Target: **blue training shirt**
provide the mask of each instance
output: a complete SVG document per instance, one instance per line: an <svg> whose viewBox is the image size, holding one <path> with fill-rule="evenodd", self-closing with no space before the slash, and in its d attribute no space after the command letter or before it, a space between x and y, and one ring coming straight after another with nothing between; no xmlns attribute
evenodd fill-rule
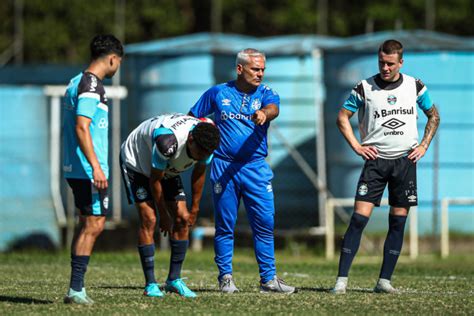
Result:
<svg viewBox="0 0 474 316"><path fill-rule="evenodd" d="M259 85L253 93L244 93L238 90L234 81L225 83L214 86L205 92L189 111L196 117L204 117L214 113L214 122L219 129L221 134L221 142L219 147L214 153L215 157L234 162L248 162L263 159L267 156L268 152L267 137L267 132L270 122L266 122L263 126L255 125L251 119L256 110L263 108L269 104L275 104L278 108L280 105L280 99L277 93L267 86L263 84Z"/></svg>
<svg viewBox="0 0 474 316"><path fill-rule="evenodd" d="M84 72L71 79L66 91L63 106L63 146L64 150L63 155L63 166L64 176L67 178L92 179L92 168L79 146L76 133L76 116L84 116L91 119L90 130L94 151L104 173L107 178L109 174L108 159L108 112L107 99L103 85L101 80L93 74L88 72Z"/></svg>

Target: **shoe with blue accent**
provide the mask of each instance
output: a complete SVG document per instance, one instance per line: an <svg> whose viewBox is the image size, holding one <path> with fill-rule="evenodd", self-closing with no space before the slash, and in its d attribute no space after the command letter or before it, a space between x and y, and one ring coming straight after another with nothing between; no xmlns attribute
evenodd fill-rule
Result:
<svg viewBox="0 0 474 316"><path fill-rule="evenodd" d="M154 283L150 283L146 285L143 295L150 297L163 297L164 295L162 291L160 290L159 285L160 284Z"/></svg>
<svg viewBox="0 0 474 316"><path fill-rule="evenodd" d="M84 288L83 287L81 291L76 291L71 288L70 288L67 294L64 298L64 303L69 304L74 304L91 305L95 302L94 301L88 297Z"/></svg>
<svg viewBox="0 0 474 316"><path fill-rule="evenodd" d="M196 293L195 293L187 287L187 286L181 278L179 278L171 281L169 280L166 281L165 290L167 292L171 292L179 294L181 296L188 298L193 298L197 297Z"/></svg>

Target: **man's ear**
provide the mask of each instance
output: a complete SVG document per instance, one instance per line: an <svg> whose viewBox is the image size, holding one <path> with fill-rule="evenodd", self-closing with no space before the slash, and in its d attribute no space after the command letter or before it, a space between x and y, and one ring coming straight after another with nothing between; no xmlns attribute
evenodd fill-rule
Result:
<svg viewBox="0 0 474 316"><path fill-rule="evenodd" d="M240 74L242 73L243 69L243 65L239 64L238 64L236 68L237 74L241 75Z"/></svg>

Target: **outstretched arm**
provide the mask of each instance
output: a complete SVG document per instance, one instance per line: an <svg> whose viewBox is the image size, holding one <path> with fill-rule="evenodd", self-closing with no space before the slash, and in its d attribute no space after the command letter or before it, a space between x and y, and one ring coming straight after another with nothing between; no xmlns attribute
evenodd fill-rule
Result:
<svg viewBox="0 0 474 316"><path fill-rule="evenodd" d="M373 160L377 158L378 153L377 149L373 146L364 146L360 144L354 134L352 127L350 123L350 119L354 113L342 107L338 114L337 121L337 125L340 131L348 143L354 151L357 154L367 160Z"/></svg>
<svg viewBox="0 0 474 316"><path fill-rule="evenodd" d="M199 210L199 206L202 196L205 180L206 169L206 165L198 163L194 166L191 178L192 190L192 203L188 225L192 226L195 224Z"/></svg>
<svg viewBox="0 0 474 316"><path fill-rule="evenodd" d="M276 118L279 114L279 109L277 105L273 104L269 104L264 107L256 111L255 112L252 117L252 121L257 125L262 125Z"/></svg>
<svg viewBox="0 0 474 316"><path fill-rule="evenodd" d="M423 111L428 118L427 124L426 124L423 138L420 144L415 148L411 152L408 157L410 159L414 162L416 162L422 158L425 154L437 130L440 123L440 116L438 110L434 104L430 109Z"/></svg>

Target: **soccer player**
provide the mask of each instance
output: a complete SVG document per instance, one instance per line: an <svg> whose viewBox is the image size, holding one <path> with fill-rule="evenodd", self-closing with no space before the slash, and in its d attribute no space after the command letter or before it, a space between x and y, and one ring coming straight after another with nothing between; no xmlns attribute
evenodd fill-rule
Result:
<svg viewBox="0 0 474 316"><path fill-rule="evenodd" d="M396 293L397 291L391 284L391 278L402 248L406 220L411 206L416 206L418 201L417 192L416 169L417 162L424 156L434 136L440 121L439 115L423 82L400 72L403 62L403 45L395 40L387 40L379 46L378 57L379 73L358 83L354 88L338 114L337 123L339 129L355 153L363 158L365 162L357 187L354 210L342 243L337 280L332 292L338 294L346 293L349 269L359 247L362 232L368 222L374 206L379 206L385 188L388 183L390 211L389 216L389 227L384 246L383 261L379 278L374 291L380 293ZM418 144L417 117L417 105L428 118L422 141ZM360 144L354 134L349 120L358 110L359 128L362 142Z"/></svg>
<svg viewBox="0 0 474 316"><path fill-rule="evenodd" d="M63 168L64 175L74 194L75 205L79 209L81 228L72 244L71 255L71 277L69 291L64 299L65 303L91 304L94 302L87 296L84 286L84 278L95 241L104 228L105 218L108 208L108 177L109 173L108 162L108 112L107 99L102 80L113 76L120 66L123 54L123 48L121 42L112 35L96 35L90 44L91 62L87 69L72 79L66 90L64 106L64 145Z"/></svg>
<svg viewBox="0 0 474 316"><path fill-rule="evenodd" d="M232 261L234 242L234 229L241 197L246 208L253 234L255 252L260 274L260 288L261 292L293 293L295 289L276 276L274 249L274 199L271 181L274 174L265 160L267 153L267 131L271 121L278 116L280 99L276 92L262 82L264 75L266 58L262 52L249 48L241 51L237 54L236 63L237 80L232 81L214 86L205 92L190 110L189 114L200 118L214 113L216 124L221 131L222 139L220 147L216 150L212 164L210 177L213 188L213 199L215 211L215 225L216 231L214 240L215 252L215 261L219 270L218 280L220 290L225 293L232 293L238 291L232 276Z"/></svg>
<svg viewBox="0 0 474 316"><path fill-rule="evenodd" d="M184 297L193 298L197 295L188 288L181 278L181 270L189 243L189 228L194 225L199 211L199 205L202 195L205 179L206 165L210 163L214 150L219 146L220 136L218 128L208 119L199 119L181 114L171 114L153 117L143 122L130 134L122 145L120 155L122 167L122 173L127 190L128 199L130 204L134 203L138 211L140 222L138 241L138 249L145 278L145 286L144 295L151 297L163 297L164 293L160 289L154 274L154 255L155 251L154 236L156 221L156 209L159 214L159 223L160 231L170 235L171 253L169 272L164 289L168 292L174 292ZM192 193L192 208L188 211L180 173L194 166L191 177Z"/></svg>

